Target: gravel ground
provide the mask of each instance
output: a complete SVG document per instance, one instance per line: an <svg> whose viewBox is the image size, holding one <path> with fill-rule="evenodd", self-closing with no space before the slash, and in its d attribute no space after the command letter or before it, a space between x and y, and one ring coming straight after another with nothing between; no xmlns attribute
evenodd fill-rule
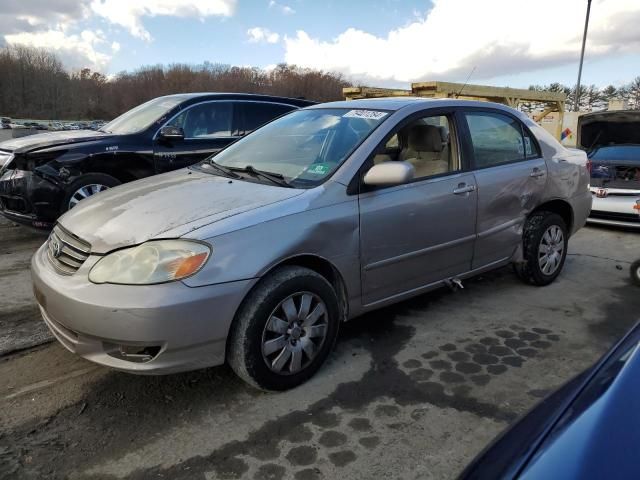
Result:
<svg viewBox="0 0 640 480"><path fill-rule="evenodd" d="M507 267L466 282L464 290L454 292L442 289L365 316L343 325L337 346L327 365L310 382L288 393L264 394L247 387L225 367L163 377L141 377L110 371L73 356L55 342L0 357L0 478L130 478L213 479L240 478L275 479L453 478L490 440L552 390L594 362L638 319L640 292L628 279L628 265L640 255L638 233L585 227L572 239L564 273L553 285L539 289L521 284ZM0 324L3 336L20 328L36 338L41 329L30 293L27 259L44 237L0 223Z"/></svg>

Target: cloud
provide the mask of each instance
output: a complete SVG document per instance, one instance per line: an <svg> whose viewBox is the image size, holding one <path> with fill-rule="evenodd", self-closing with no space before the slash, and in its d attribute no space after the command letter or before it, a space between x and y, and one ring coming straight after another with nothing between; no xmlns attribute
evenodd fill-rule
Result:
<svg viewBox="0 0 640 480"><path fill-rule="evenodd" d="M473 0L434 0L433 8L420 18L390 32L385 36L379 36L351 27L330 41L313 38L303 30L298 31L294 37L285 37L285 60L289 63L307 67L338 71L367 82L382 84L393 84L432 79L463 80L475 65L474 79L489 78L516 72L532 71L578 61L586 4L583 0L539 0L533 4L528 0L486 0L481 2ZM587 47L588 59L621 53L640 52L640 3L636 0L593 0Z"/></svg>
<svg viewBox="0 0 640 480"><path fill-rule="evenodd" d="M115 53L116 53L120 50L121 46L119 42L115 41L111 43L111 50Z"/></svg>
<svg viewBox="0 0 640 480"><path fill-rule="evenodd" d="M111 59L110 55L101 52L95 49L106 42L102 31L95 31L84 30L78 34L68 34L60 28L35 32L25 32L6 35L3 37L7 43L13 45L25 45L54 51L69 68L81 68L88 67L94 70L103 70Z"/></svg>
<svg viewBox="0 0 640 480"><path fill-rule="evenodd" d="M124 28L135 37L148 41L152 40L151 34L145 29L142 23L142 17L164 16L203 18L211 16L219 16L228 17L233 15L237 0L112 0L92 0L91 5L91 10L111 23Z"/></svg>
<svg viewBox="0 0 640 480"><path fill-rule="evenodd" d="M249 38L249 43L267 43L274 44L278 42L281 36L278 33L272 32L268 29L260 27L254 27L247 30L247 34Z"/></svg>
<svg viewBox="0 0 640 480"><path fill-rule="evenodd" d="M295 10L289 6L284 4L279 3L274 0L270 0L269 3L269 8L274 8L278 10L283 14L286 15L290 15L295 14Z"/></svg>
<svg viewBox="0 0 640 480"><path fill-rule="evenodd" d="M88 12L86 2L75 0L31 0L27 1L14 1L4 2L0 11L0 36L28 32L41 31L48 28L55 27L59 29L65 28L74 22L87 16Z"/></svg>

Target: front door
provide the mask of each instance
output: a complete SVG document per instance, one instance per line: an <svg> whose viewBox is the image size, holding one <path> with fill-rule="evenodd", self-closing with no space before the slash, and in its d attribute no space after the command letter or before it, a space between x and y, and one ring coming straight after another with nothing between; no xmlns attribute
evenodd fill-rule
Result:
<svg viewBox="0 0 640 480"><path fill-rule="evenodd" d="M232 102L222 101L210 101L194 105L187 108L168 122L165 126L174 126L182 128L184 132L184 139L166 139L156 136L154 143L154 161L157 174L185 167L196 163L219 151L237 138L237 133L234 118L234 106Z"/></svg>
<svg viewBox="0 0 640 480"><path fill-rule="evenodd" d="M444 114L421 117L398 130L373 159L372 164L387 161L404 161L414 165L415 179L407 184L365 191L359 194L361 258L361 273L364 305L371 305L406 293L417 292L423 287L468 271L471 266L475 233L477 193L473 174L465 171L460 158L457 137L452 115Z"/></svg>
<svg viewBox="0 0 640 480"><path fill-rule="evenodd" d="M478 237L476 241L473 262L474 269L501 262L511 257L522 241L522 229L528 215L540 202L547 178L547 168L534 137L518 119L503 112L486 110L464 112L468 128L470 141L468 145L478 188L478 210L477 229Z"/></svg>

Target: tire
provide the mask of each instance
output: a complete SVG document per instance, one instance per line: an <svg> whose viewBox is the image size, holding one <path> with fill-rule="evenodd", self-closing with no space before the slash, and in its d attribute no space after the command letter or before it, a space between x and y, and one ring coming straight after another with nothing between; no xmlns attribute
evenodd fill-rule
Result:
<svg viewBox="0 0 640 480"><path fill-rule="evenodd" d="M101 191L120 185L122 183L116 178L104 173L90 173L82 175L75 180L67 187L61 207L60 214L64 213L73 207L69 204L74 200L79 198L78 192L85 188L89 190L97 190L92 186L99 186L104 187L98 190Z"/></svg>
<svg viewBox="0 0 640 480"><path fill-rule="evenodd" d="M331 284L323 277L310 269L294 266L285 266L266 276L245 298L232 324L227 343L227 361L237 375L251 385L266 391L281 391L293 388L303 383L314 375L328 357L337 337L340 320L339 308L337 296ZM297 322L287 322L289 316L281 306L289 300L293 300L296 315L302 310L302 299L303 295L309 295L311 300L307 309L309 325L296 331ZM313 322L312 315L323 309L315 310L322 304L326 314ZM322 325L326 325L323 340L317 339ZM299 371L294 365L294 355L301 358ZM300 352L287 356L287 349ZM274 324L280 317L284 317L285 322ZM284 359L284 364L276 362L277 358ZM282 369L276 372L278 365ZM270 353L272 347L277 349Z"/></svg>
<svg viewBox="0 0 640 480"><path fill-rule="evenodd" d="M546 211L532 213L526 222L523 234L523 262L514 265L514 269L520 279L526 283L538 286L544 286L553 282L561 272L566 258L568 243L567 227L562 217L557 214ZM561 240L557 241L557 236L553 238L556 232L561 232ZM544 258L545 252L547 253L546 264ZM550 236L545 237L548 232Z"/></svg>
<svg viewBox="0 0 640 480"><path fill-rule="evenodd" d="M640 286L640 260L636 260L638 261L633 262L630 267L630 276L632 281L635 285Z"/></svg>

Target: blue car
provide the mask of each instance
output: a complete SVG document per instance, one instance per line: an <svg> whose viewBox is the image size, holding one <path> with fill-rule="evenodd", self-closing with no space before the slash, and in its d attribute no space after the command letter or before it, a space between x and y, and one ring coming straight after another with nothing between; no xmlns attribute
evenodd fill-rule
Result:
<svg viewBox="0 0 640 480"><path fill-rule="evenodd" d="M459 479L560 479L567 480L608 479L640 479L640 359L639 354L640 322L592 367L576 377L543 401L511 428L501 435L464 470Z"/></svg>

